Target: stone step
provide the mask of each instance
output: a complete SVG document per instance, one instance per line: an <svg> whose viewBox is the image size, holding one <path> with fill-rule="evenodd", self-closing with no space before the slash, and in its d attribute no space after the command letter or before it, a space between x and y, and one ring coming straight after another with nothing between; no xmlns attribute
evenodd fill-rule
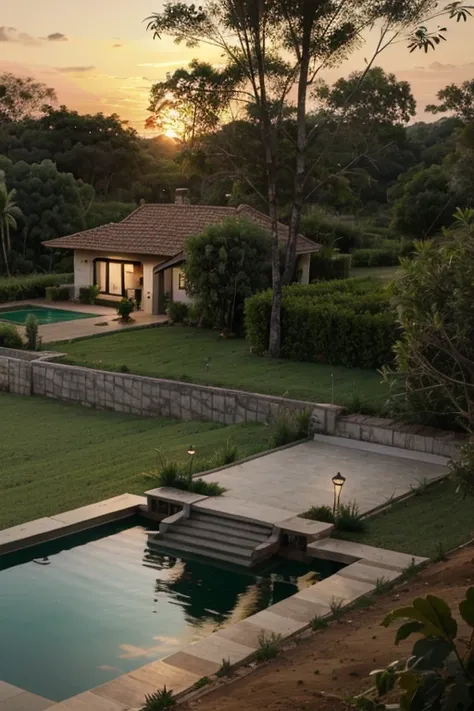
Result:
<svg viewBox="0 0 474 711"><path fill-rule="evenodd" d="M271 529L267 529L264 531L255 532L247 529L248 528L237 528L233 526L223 526L222 524L201 519L190 518L183 524L197 531L206 531L210 534L228 535L237 538L241 538L247 540L252 541L257 545L268 538L271 533Z"/></svg>
<svg viewBox="0 0 474 711"><path fill-rule="evenodd" d="M180 549L182 546L189 545L198 550L202 550L203 554L213 557L215 551L250 559L254 547L247 547L232 543L225 543L215 539L205 539L201 538L197 539L191 532L175 532L171 527L164 535L162 539L160 536L156 539L159 544L161 540L169 543Z"/></svg>
<svg viewBox="0 0 474 711"><path fill-rule="evenodd" d="M205 521L209 523L214 523L231 528L233 530L238 530L238 529L267 536L271 534L273 526L266 524L255 522L249 522L223 515L209 513L197 510L193 508L191 520L196 520Z"/></svg>
<svg viewBox="0 0 474 711"><path fill-rule="evenodd" d="M179 543L173 544L173 541L168 538L161 538L157 537L153 542L161 549L167 549L179 555L181 553L187 553L198 556L227 562L242 567L250 567L253 563L250 557L244 556L240 556L234 553L233 554L215 550L205 552L199 547L194 546L190 543L185 544Z"/></svg>
<svg viewBox="0 0 474 711"><path fill-rule="evenodd" d="M218 541L235 547L253 550L264 541L268 538L247 538L241 535L236 535L235 532L228 529L212 530L197 528L191 523L181 523L170 527L165 535L172 534L177 534L184 535L197 541L205 541L209 542Z"/></svg>

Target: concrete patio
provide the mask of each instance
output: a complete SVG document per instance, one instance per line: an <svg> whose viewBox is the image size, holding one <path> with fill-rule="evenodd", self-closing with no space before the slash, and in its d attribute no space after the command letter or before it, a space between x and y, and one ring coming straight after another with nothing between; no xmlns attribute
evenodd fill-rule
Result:
<svg viewBox="0 0 474 711"><path fill-rule="evenodd" d="M314 440L262 456L208 475L209 480L216 481L228 490L225 496L300 513L312 506L327 505L333 507L333 487L331 478L340 471L346 478L342 496L343 502L356 501L361 512L367 512L386 503L390 498L403 495L424 481L432 481L447 473L447 459L438 456L403 450L397 448L340 438L315 435Z"/></svg>

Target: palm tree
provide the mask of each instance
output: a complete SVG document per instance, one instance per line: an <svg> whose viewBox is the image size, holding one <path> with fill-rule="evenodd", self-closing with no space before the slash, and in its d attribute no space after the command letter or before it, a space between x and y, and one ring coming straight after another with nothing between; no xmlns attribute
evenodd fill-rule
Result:
<svg viewBox="0 0 474 711"><path fill-rule="evenodd" d="M5 182L0 182L0 232L3 255L7 275L10 275L9 260L9 256L11 252L11 241L10 228L16 229L17 225L17 219L23 216L20 209L16 204L14 200L16 194L15 190L8 191Z"/></svg>

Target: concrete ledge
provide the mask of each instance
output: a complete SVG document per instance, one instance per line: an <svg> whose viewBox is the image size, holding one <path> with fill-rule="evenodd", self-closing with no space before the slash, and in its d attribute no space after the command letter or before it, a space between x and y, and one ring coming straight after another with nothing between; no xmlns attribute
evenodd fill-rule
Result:
<svg viewBox="0 0 474 711"><path fill-rule="evenodd" d="M370 443L364 440L358 440L337 436L331 436L319 434L315 434L313 440L366 452L414 460L438 465L445 466L449 463L449 459L446 457L420 451L406 449L393 446L382 443Z"/></svg>
<svg viewBox="0 0 474 711"><path fill-rule="evenodd" d="M53 540L106 523L128 517L138 512L140 506L147 502L144 497L129 494L125 494L116 497L50 517L42 518L0 531L0 555L12 552Z"/></svg>

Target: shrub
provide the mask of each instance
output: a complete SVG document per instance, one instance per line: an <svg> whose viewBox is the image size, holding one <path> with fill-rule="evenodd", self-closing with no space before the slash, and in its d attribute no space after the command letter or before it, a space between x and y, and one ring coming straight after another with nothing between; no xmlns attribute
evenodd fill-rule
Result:
<svg viewBox="0 0 474 711"><path fill-rule="evenodd" d="M145 695L145 704L140 711L165 711L168 709L175 708L177 704L176 700L171 690L167 690L165 685L162 690L159 690L150 695Z"/></svg>
<svg viewBox="0 0 474 711"><path fill-rule="evenodd" d="M336 282L285 287L283 291L281 323L282 327L281 356L293 360L324 362L348 367L377 368L392 361L392 349L398 334L395 316L389 309L390 304L388 292L380 283L374 280L352 280L343 280ZM270 290L255 295L246 301L245 320L247 337L253 352L263 355L268 346L272 294Z"/></svg>
<svg viewBox="0 0 474 711"><path fill-rule="evenodd" d="M358 505L354 502L350 502L349 504L343 504L341 505L337 514L335 523L336 525L336 530L345 532L358 533L364 533L367 529L367 523L360 513Z"/></svg>
<svg viewBox="0 0 474 711"><path fill-rule="evenodd" d="M35 275L37 274L22 277L0 278L0 303L4 302L29 299L34 298L43 298L47 287L52 286L56 286L73 282L73 274L51 274Z"/></svg>
<svg viewBox="0 0 474 711"><path fill-rule="evenodd" d="M99 294L99 287L96 285L91 285L86 287L81 287L79 290L79 301L83 304L92 305L96 303L96 300Z"/></svg>
<svg viewBox="0 0 474 711"><path fill-rule="evenodd" d="M301 218L301 232L310 239L326 246L336 247L342 252L348 252L359 245L362 237L362 230L352 222L347 221L325 212L321 210L314 210Z"/></svg>
<svg viewBox="0 0 474 711"><path fill-rule="evenodd" d="M328 627L328 620L321 616L317 615L311 619L311 629L314 631L325 629Z"/></svg>
<svg viewBox="0 0 474 711"><path fill-rule="evenodd" d="M310 271L310 281L346 279L350 276L351 260L351 255L345 254L335 254L331 256L326 256L323 251L320 253L311 254Z"/></svg>
<svg viewBox="0 0 474 711"><path fill-rule="evenodd" d="M465 498L468 495L474 496L474 442L470 442L461 448L461 456L459 460L452 460L450 463L450 468L452 476L457 483L460 491Z"/></svg>
<svg viewBox="0 0 474 711"><path fill-rule="evenodd" d="M211 320L212 326L231 332L239 332L242 327L244 299L269 285L269 269L271 249L271 241L267 232L253 222L243 219L229 219L217 225L208 226L200 235L190 237L187 242L185 271L186 279L186 289L190 296L199 301L206 316Z"/></svg>
<svg viewBox="0 0 474 711"><path fill-rule="evenodd" d="M258 642L259 646L256 653L256 661L266 661L275 658L278 653L278 645L281 641L281 635L273 633L267 636L263 631L258 638Z"/></svg>
<svg viewBox="0 0 474 711"><path fill-rule="evenodd" d="M23 342L21 337L18 331L13 325L9 324L0 323L0 347L16 349L23 349Z"/></svg>
<svg viewBox="0 0 474 711"><path fill-rule="evenodd" d="M295 413L285 410L281 410L272 425L271 430L271 434L269 442L270 447L274 448L286 445L307 437L309 429L309 421L310 413L305 411L304 413Z"/></svg>
<svg viewBox="0 0 474 711"><path fill-rule="evenodd" d="M226 446L222 448L217 450L215 456L214 461L215 467L224 466L228 465L234 462L238 459L238 450L237 445L235 445L230 438L226 441Z"/></svg>
<svg viewBox="0 0 474 711"><path fill-rule="evenodd" d="M386 247L377 248L357 249L351 253L353 267L364 267L387 266L391 266L398 265L400 260L401 250L400 245L397 245L397 248L393 247L386 248Z"/></svg>
<svg viewBox="0 0 474 711"><path fill-rule="evenodd" d="M27 317L25 323L26 345L27 349L33 351L37 350L38 342L38 320L34 314L30 313Z"/></svg>
<svg viewBox="0 0 474 711"><path fill-rule="evenodd" d="M117 308L117 312L120 317L122 321L126 322L130 321L130 316L133 311L135 307L134 302L130 299L125 297L121 299Z"/></svg>
<svg viewBox="0 0 474 711"><path fill-rule="evenodd" d="M166 310L166 313L173 323L182 323L188 316L189 307L186 303L182 302L170 302Z"/></svg>
<svg viewBox="0 0 474 711"><path fill-rule="evenodd" d="M224 677L228 677L232 675L232 665L230 661L230 659L223 658L221 666L217 672L216 673L216 677L219 678Z"/></svg>
<svg viewBox="0 0 474 711"><path fill-rule="evenodd" d="M332 510L329 506L322 505L320 506L314 506L309 509L300 517L321 522L331 523L335 523L335 517Z"/></svg>
<svg viewBox="0 0 474 711"><path fill-rule="evenodd" d="M225 493L226 489L215 482L208 482L202 479L194 479L189 483L188 490L191 492L205 496L219 496Z"/></svg>
<svg viewBox="0 0 474 711"><path fill-rule="evenodd" d="M70 288L67 286L50 286L45 288L45 298L50 301L65 301L69 300L70 294Z"/></svg>

